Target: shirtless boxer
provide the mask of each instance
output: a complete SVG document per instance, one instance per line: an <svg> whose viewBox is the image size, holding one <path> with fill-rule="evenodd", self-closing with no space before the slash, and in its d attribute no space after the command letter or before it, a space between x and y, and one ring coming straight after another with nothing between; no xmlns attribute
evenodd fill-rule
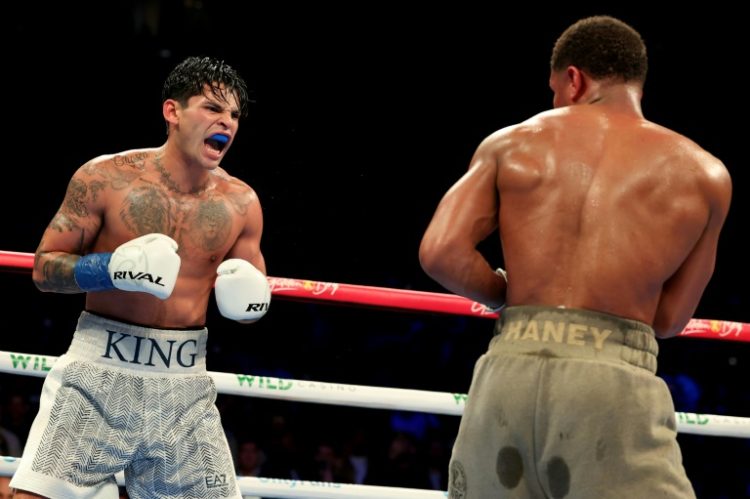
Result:
<svg viewBox="0 0 750 499"><path fill-rule="evenodd" d="M679 334L691 317L713 272L719 235L729 208L732 182L723 164L689 139L643 118L640 102L647 69L646 48L639 34L623 22L604 15L575 22L559 37L552 52L550 81L555 109L493 133L480 144L465 175L444 195L423 238L419 256L425 272L448 289L496 309L506 304L487 352L478 360L450 464L449 497L466 499L546 497L597 498L684 498L695 496L683 467L676 437L673 401L664 382L656 376L657 337L664 338ZM498 227L507 273L493 270L476 246Z"/></svg>
<svg viewBox="0 0 750 499"><path fill-rule="evenodd" d="M123 469L130 498L240 498L232 460L215 402L216 391L205 365L207 330L204 326L209 298L215 284L218 310L230 319L248 323L259 319L268 309L270 296L260 244L263 226L261 206L253 189L218 166L238 133L239 117L245 113L248 97L244 80L222 60L191 57L176 65L163 87L163 115L167 125L167 142L160 147L134 150L95 158L77 170L70 181L63 203L47 228L36 253L33 278L40 291L67 293L88 292L69 351L58 360L45 380L39 411L32 427L21 464L12 481L17 497L90 498L118 498L114 474Z"/></svg>

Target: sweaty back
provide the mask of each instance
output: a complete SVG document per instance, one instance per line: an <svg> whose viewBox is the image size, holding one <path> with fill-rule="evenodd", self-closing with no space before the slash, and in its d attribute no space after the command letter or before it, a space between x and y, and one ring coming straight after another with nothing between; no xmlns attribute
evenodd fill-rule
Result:
<svg viewBox="0 0 750 499"><path fill-rule="evenodd" d="M709 206L700 186L702 173L697 157L702 150L682 136L631 114L614 112L595 105L569 107L540 114L510 131L510 146L503 149L498 158L498 187L500 195L500 230L506 266L524 278L522 282L514 282L509 292L508 304L522 303L594 309L650 323L654 317L663 284L679 267L704 231L709 215Z"/></svg>

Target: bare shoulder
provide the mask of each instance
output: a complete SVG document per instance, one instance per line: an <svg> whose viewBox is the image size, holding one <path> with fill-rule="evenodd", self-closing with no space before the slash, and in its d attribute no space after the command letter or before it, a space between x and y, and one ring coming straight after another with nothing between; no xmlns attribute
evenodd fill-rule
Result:
<svg viewBox="0 0 750 499"><path fill-rule="evenodd" d="M242 193L255 195L254 189L244 181L231 175L222 168L219 167L211 171L211 172L218 189L224 192Z"/></svg>
<svg viewBox="0 0 750 499"><path fill-rule="evenodd" d="M260 202L254 189L248 184L242 180L229 174L223 168L219 167L214 170L211 173L216 184L216 191L224 195L232 204L235 209L241 214L245 214L250 206L260 206Z"/></svg>
<svg viewBox="0 0 750 499"><path fill-rule="evenodd" d="M712 184L717 188L731 189L731 178L728 170L722 161L707 151L691 141L695 150L692 154L697 164L699 169L703 174L706 182Z"/></svg>
<svg viewBox="0 0 750 499"><path fill-rule="evenodd" d="M664 139L667 143L674 159L678 161L678 166L684 169L690 169L699 174L699 177L704 179L709 182L715 182L721 184L731 182L729 173L723 162L691 139L675 131L662 126L647 122L647 126L651 128L654 133L663 135Z"/></svg>
<svg viewBox="0 0 750 499"><path fill-rule="evenodd" d="M723 209L727 207L731 196L732 186L730 174L723 162L691 139L677 132L662 126L647 122L646 126L653 133L660 137L669 153L666 155L669 167L674 169L677 174L683 177L693 178L703 189L715 205Z"/></svg>
<svg viewBox="0 0 750 499"><path fill-rule="evenodd" d="M535 170L534 152L549 145L555 136L555 132L560 126L559 112L553 110L536 115L526 120L500 129L487 136L479 145L472 161L471 168L484 167L489 168L504 165L515 165L525 171Z"/></svg>
<svg viewBox="0 0 750 499"><path fill-rule="evenodd" d="M530 141L541 139L544 140L550 133L554 133L556 129L561 127L566 115L566 110L555 109L542 112L523 121L500 129L494 132L485 138L480 145L480 148L485 148L497 151L501 151L510 147L527 144Z"/></svg>
<svg viewBox="0 0 750 499"><path fill-rule="evenodd" d="M729 208L732 192L732 183L730 174L723 162L696 144L695 146L696 150L693 154L696 163L698 164L697 169L700 173L700 178L710 198L713 202L714 208L725 216Z"/></svg>
<svg viewBox="0 0 750 499"><path fill-rule="evenodd" d="M86 175L103 177L107 179L129 177L136 176L146 170L146 164L155 157L157 152L155 148L148 149L135 149L112 154L105 154L92 159L82 166L79 171Z"/></svg>

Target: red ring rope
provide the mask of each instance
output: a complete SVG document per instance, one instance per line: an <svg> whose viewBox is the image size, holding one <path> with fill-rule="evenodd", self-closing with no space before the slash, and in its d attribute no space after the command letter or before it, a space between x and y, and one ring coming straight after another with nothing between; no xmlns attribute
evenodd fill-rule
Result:
<svg viewBox="0 0 750 499"><path fill-rule="evenodd" d="M272 293L277 297L300 301L319 301L368 306L388 309L432 312L490 318L497 318L499 314L487 312L483 305L456 295L440 293L314 281L289 278L269 277ZM750 324L719 320L691 319L687 326L678 336L750 342ZM33 268L34 254L0 250L0 270L11 271L21 269L27 272Z"/></svg>

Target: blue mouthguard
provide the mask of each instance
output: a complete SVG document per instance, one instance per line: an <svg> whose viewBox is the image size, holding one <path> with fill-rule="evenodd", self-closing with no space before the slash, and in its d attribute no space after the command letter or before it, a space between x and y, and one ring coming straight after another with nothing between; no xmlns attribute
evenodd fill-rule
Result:
<svg viewBox="0 0 750 499"><path fill-rule="evenodd" d="M215 134L210 137L210 139L215 140L222 143L227 143L229 139L227 136L220 134Z"/></svg>

